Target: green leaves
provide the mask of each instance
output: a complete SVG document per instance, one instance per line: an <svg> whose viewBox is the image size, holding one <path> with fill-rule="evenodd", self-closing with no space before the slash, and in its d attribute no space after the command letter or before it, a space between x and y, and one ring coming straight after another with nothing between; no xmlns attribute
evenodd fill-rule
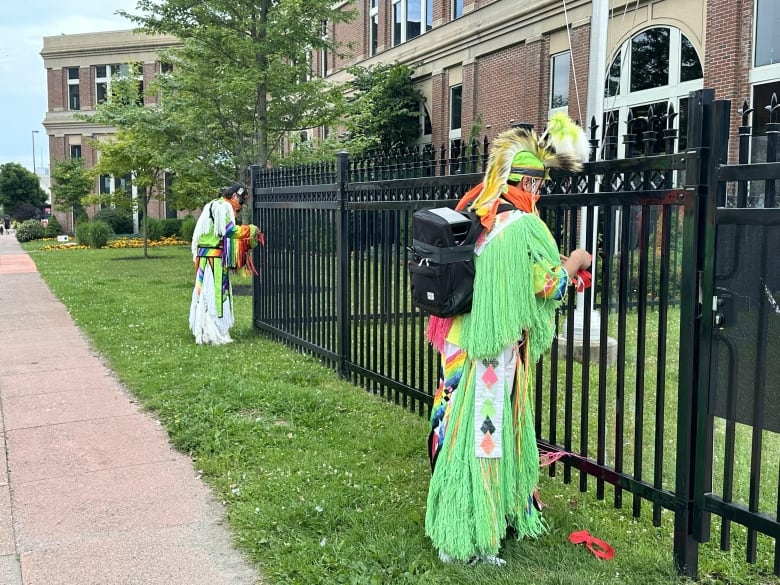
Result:
<svg viewBox="0 0 780 585"><path fill-rule="evenodd" d="M20 164L12 162L0 165L0 203L6 215L11 215L23 206L41 207L46 203L47 195L40 186L38 177Z"/></svg>

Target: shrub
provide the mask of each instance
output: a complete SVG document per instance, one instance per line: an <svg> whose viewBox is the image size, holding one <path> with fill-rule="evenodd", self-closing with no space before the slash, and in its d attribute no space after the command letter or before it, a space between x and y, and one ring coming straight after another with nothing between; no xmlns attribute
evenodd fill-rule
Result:
<svg viewBox="0 0 780 585"><path fill-rule="evenodd" d="M54 238L63 233L62 227L60 223L55 215L51 215L48 222L48 225L46 226L44 234L46 238Z"/></svg>
<svg viewBox="0 0 780 585"><path fill-rule="evenodd" d="M29 219L22 222L16 229L16 237L19 242L26 242L44 238L45 229L39 220Z"/></svg>
<svg viewBox="0 0 780 585"><path fill-rule="evenodd" d="M180 232L180 236L183 240L191 242L192 240L192 236L194 232L196 224L196 220L193 216L189 215L181 220L181 225Z"/></svg>
<svg viewBox="0 0 780 585"><path fill-rule="evenodd" d="M89 230L89 245L93 248L101 248L105 247L112 233L111 228L108 223L100 220L94 220L88 224Z"/></svg>
<svg viewBox="0 0 780 585"><path fill-rule="evenodd" d="M91 231L89 222L86 220L82 220L76 224L75 231L75 237L78 243L78 244L86 246L90 245L90 231Z"/></svg>
<svg viewBox="0 0 780 585"><path fill-rule="evenodd" d="M166 218L162 220L163 230L163 237L173 237L179 235L181 226L181 220L174 218Z"/></svg>
<svg viewBox="0 0 780 585"><path fill-rule="evenodd" d="M98 211L93 218L93 221L98 220L107 223L115 234L133 234L134 228L132 218L128 212L119 210L114 208L105 208Z"/></svg>
<svg viewBox="0 0 780 585"><path fill-rule="evenodd" d="M146 235L148 240L153 241L161 240L163 236L163 223L161 220L147 217L146 220Z"/></svg>

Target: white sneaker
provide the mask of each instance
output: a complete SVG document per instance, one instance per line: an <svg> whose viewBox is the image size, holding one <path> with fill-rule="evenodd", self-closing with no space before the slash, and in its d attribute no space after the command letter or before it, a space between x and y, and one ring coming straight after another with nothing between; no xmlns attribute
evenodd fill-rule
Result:
<svg viewBox="0 0 780 585"><path fill-rule="evenodd" d="M482 563L488 564L496 566L506 566L506 561L495 555L479 555L472 558L469 562L469 564L473 564Z"/></svg>
<svg viewBox="0 0 780 585"><path fill-rule="evenodd" d="M448 564L456 562L456 559L455 559L446 553L440 550L439 549L438 554L439 558L442 563Z"/></svg>

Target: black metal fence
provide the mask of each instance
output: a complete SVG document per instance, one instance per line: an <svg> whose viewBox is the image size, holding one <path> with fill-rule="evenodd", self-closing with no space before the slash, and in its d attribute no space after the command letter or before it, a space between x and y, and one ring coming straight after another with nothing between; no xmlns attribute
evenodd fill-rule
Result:
<svg viewBox="0 0 780 585"><path fill-rule="evenodd" d="M714 119L711 90L690 95L686 151L680 154L673 109L660 115L665 130L643 132L644 153L631 152L637 141L629 122L623 139L630 158L589 162L581 175L555 175L538 207L564 252L582 245L595 252L594 285L583 293L570 295L559 316L559 336L534 371L536 432L542 449L566 452L563 462L548 468L570 482L574 473L582 490L594 489L601 499L610 485L615 507L623 507L627 491L635 518L647 512L658 526L664 509L673 513L676 564L684 574L696 575L698 543L709 538L709 515L713 512L750 528L749 561L756 560L755 533L777 537L777 517L758 516L767 496L755 487L743 512L710 498L712 485L733 485L739 470L734 450L722 469L713 471L713 443L735 441L728 420L735 410L710 408L709 345L713 336L707 308L707 269L712 274L715 243L714 209L728 188L713 188L741 176L736 195L751 187L743 183L752 178L780 177L777 165L757 176L754 165L738 167L728 179L717 179L715 163L725 161L721 147L713 157L713 127L725 123ZM469 188L481 181L489 145L485 139L454 152L433 148L352 159L342 153L332 163L275 169L253 168L254 223L264 227L268 238L262 257L256 259L261 274L254 287L253 308L255 326L303 351L317 356L361 387L426 416L438 375L438 357L425 340L426 317L411 304L407 267L412 213L419 208L454 204ZM596 123L590 127L592 149L612 157L617 150L613 119L607 119L604 143L596 139ZM777 441L765 439L762 429L753 441L752 457L760 459ZM768 499L778 507L777 463L775 458L774 491ZM772 358L766 355L752 363L756 372ZM736 493L732 487L720 499L730 505ZM765 341L778 333L770 326Z"/></svg>

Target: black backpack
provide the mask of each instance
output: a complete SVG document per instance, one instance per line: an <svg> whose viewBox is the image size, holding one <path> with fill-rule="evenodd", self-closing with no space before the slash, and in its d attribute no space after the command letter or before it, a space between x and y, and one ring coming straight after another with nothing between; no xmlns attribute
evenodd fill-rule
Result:
<svg viewBox="0 0 780 585"><path fill-rule="evenodd" d="M412 220L413 244L410 251L409 269L413 304L426 312L439 317L450 317L470 311L472 301L474 274L475 276L474 255L475 242L483 229L476 213L456 211L447 207L417 210Z"/></svg>

